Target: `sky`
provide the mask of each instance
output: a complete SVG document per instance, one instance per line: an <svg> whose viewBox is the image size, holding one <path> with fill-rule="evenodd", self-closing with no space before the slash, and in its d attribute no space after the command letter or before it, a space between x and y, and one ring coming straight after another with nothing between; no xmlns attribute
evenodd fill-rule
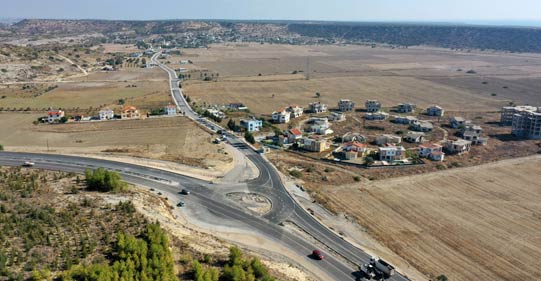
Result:
<svg viewBox="0 0 541 281"><path fill-rule="evenodd" d="M184 0L0 0L0 18L108 19L135 20L166 19L234 19L249 20L253 19L347 21L393 21L436 22L487 23L504 24L536 22L541 24L541 0L379 0L192 0L188 1Z"/></svg>

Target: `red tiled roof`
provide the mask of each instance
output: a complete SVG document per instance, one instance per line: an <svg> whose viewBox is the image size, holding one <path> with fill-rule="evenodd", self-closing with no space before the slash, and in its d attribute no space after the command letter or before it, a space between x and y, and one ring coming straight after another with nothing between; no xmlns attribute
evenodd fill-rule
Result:
<svg viewBox="0 0 541 281"><path fill-rule="evenodd" d="M131 111L135 111L137 110L135 106L125 106L122 108L122 112Z"/></svg>
<svg viewBox="0 0 541 281"><path fill-rule="evenodd" d="M48 115L50 116L51 115L59 115L63 112L61 111L48 111Z"/></svg>
<svg viewBox="0 0 541 281"><path fill-rule="evenodd" d="M297 128L294 128L289 130L293 135L302 135L302 132L298 129Z"/></svg>
<svg viewBox="0 0 541 281"><path fill-rule="evenodd" d="M361 148L363 148L367 147L367 145L363 143L360 143L355 141L353 142L349 142L343 145L346 146L353 146Z"/></svg>

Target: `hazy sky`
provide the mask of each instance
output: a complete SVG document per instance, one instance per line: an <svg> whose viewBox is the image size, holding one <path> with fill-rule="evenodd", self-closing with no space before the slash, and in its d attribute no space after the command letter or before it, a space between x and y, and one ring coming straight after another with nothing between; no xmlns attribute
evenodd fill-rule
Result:
<svg viewBox="0 0 541 281"><path fill-rule="evenodd" d="M111 19L270 19L315 20L366 21L461 21L480 20L541 21L541 0L352 0L189 0L45 0L1 0L0 18L78 18Z"/></svg>

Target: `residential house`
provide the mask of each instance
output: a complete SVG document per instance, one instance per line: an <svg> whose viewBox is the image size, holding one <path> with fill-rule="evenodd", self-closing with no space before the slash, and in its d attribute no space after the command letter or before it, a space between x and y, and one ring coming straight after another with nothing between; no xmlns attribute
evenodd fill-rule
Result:
<svg viewBox="0 0 541 281"><path fill-rule="evenodd" d="M365 143L367 140L367 138L361 134L348 132L349 133L344 134L341 139L342 139L342 142L358 142Z"/></svg>
<svg viewBox="0 0 541 281"><path fill-rule="evenodd" d="M279 109L279 110L272 113L272 119L274 123L289 123L291 116L291 114L284 109Z"/></svg>
<svg viewBox="0 0 541 281"><path fill-rule="evenodd" d="M114 111L112 109L108 108L103 108L103 109L99 111L99 120L110 120L114 118Z"/></svg>
<svg viewBox="0 0 541 281"><path fill-rule="evenodd" d="M523 111L513 114L512 127L512 134L518 137L528 139L541 139L541 106L535 110Z"/></svg>
<svg viewBox="0 0 541 281"><path fill-rule="evenodd" d="M394 144L400 144L402 140L403 139L399 136L387 134L384 134L377 137L376 138L375 142L377 145Z"/></svg>
<svg viewBox="0 0 541 281"><path fill-rule="evenodd" d="M341 122L346 120L346 117L344 113L340 112L331 112L331 114L327 117L329 121L336 122Z"/></svg>
<svg viewBox="0 0 541 281"><path fill-rule="evenodd" d="M305 150L313 152L320 152L324 151L329 148L329 144L328 144L327 140L317 136L311 136L313 137L304 138L301 140L302 144L301 147Z"/></svg>
<svg viewBox="0 0 541 281"><path fill-rule="evenodd" d="M533 106L507 106L502 108L500 124L503 126L511 126L513 121L513 118L515 114L520 114L524 112L534 112L538 111L538 108Z"/></svg>
<svg viewBox="0 0 541 281"><path fill-rule="evenodd" d="M472 142L463 139L460 139L456 140L449 140L446 142L444 147L446 151L447 151L452 154L462 154L466 153L470 151Z"/></svg>
<svg viewBox="0 0 541 281"><path fill-rule="evenodd" d="M296 128L295 128L288 130L286 133L286 135L289 141L289 143L297 143L301 138L302 140L303 132Z"/></svg>
<svg viewBox="0 0 541 281"><path fill-rule="evenodd" d="M463 129L462 128L461 135L464 140L471 141L473 145L474 144L477 144L486 145L488 141L488 137L481 137L483 130L481 126L470 124L471 125L466 125Z"/></svg>
<svg viewBox="0 0 541 281"><path fill-rule="evenodd" d="M319 102L314 102L309 104L309 111L313 113L322 113L327 112L327 105Z"/></svg>
<svg viewBox="0 0 541 281"><path fill-rule="evenodd" d="M441 107L437 105L433 105L427 108L427 115L432 116L434 116L443 117L444 113L444 109Z"/></svg>
<svg viewBox="0 0 541 281"><path fill-rule="evenodd" d="M426 135L425 133L421 132L415 132L409 131L403 138L404 141L411 143L421 143L425 141Z"/></svg>
<svg viewBox="0 0 541 281"><path fill-rule="evenodd" d="M434 161L440 161L440 162L444 160L445 153L443 152L443 148L441 145L434 143L430 143L428 144L423 144L419 146L419 157L423 158L427 158Z"/></svg>
<svg viewBox="0 0 541 281"><path fill-rule="evenodd" d="M327 118L323 117L324 118L315 117L310 119L308 122L311 125L308 127L308 131L313 132L319 135L328 135L333 133L333 130L330 129L330 124Z"/></svg>
<svg viewBox="0 0 541 281"><path fill-rule="evenodd" d="M381 105L379 101L375 100L367 100L365 103L365 107L367 112L379 112L381 109Z"/></svg>
<svg viewBox="0 0 541 281"><path fill-rule="evenodd" d="M363 143L355 142L349 142L342 145L341 150L337 153L340 158L347 160L351 160L356 159L359 157L364 157L366 154L368 150L367 149L367 145Z"/></svg>
<svg viewBox="0 0 541 281"><path fill-rule="evenodd" d="M173 116L177 115L177 107L174 105L170 104L166 106L165 107L164 109L165 115L169 116Z"/></svg>
<svg viewBox="0 0 541 281"><path fill-rule="evenodd" d="M422 132L428 132L432 131L434 127L432 123L427 121L419 121L411 126L411 129L415 131Z"/></svg>
<svg viewBox="0 0 541 281"><path fill-rule="evenodd" d="M400 113L412 113L415 111L416 107L416 105L411 103L401 103L396 107L396 111Z"/></svg>
<svg viewBox="0 0 541 281"><path fill-rule="evenodd" d="M215 117L215 118L224 119L227 117L225 113L215 108L207 108L206 111L209 115Z"/></svg>
<svg viewBox="0 0 541 281"><path fill-rule="evenodd" d="M304 110L303 108L296 105L292 106L290 106L285 110L290 113L290 118L292 119L297 118L302 116L304 112Z"/></svg>
<svg viewBox="0 0 541 281"><path fill-rule="evenodd" d="M247 108L243 103L231 103L226 106L226 107L231 110L238 111L243 111L248 110L248 106Z"/></svg>
<svg viewBox="0 0 541 281"><path fill-rule="evenodd" d="M471 121L464 118L455 116L450 119L450 124L449 122L450 127L456 129L461 128L471 123Z"/></svg>
<svg viewBox="0 0 541 281"><path fill-rule="evenodd" d="M366 113L364 117L367 120L371 120L380 121L384 120L388 118L389 114L385 112L379 111L380 112Z"/></svg>
<svg viewBox="0 0 541 281"><path fill-rule="evenodd" d="M394 120L392 120L396 123L401 124L412 125L420 121L414 116L395 116Z"/></svg>
<svg viewBox="0 0 541 281"><path fill-rule="evenodd" d="M338 107L340 112L347 112L352 111L354 110L355 104L354 102L348 99L341 99L338 103Z"/></svg>
<svg viewBox="0 0 541 281"><path fill-rule="evenodd" d="M135 106L124 106L121 111L121 119L140 119L140 117L141 117L139 112L136 108Z"/></svg>
<svg viewBox="0 0 541 281"><path fill-rule="evenodd" d="M64 116L65 118L65 112L61 110L59 110L49 109L47 113L47 122L50 123L55 123L60 122L60 121Z"/></svg>
<svg viewBox="0 0 541 281"><path fill-rule="evenodd" d="M263 122L264 121L253 118L249 119L244 119L240 120L240 126L244 128L246 131L251 132L256 132L260 131L260 130L263 125Z"/></svg>
<svg viewBox="0 0 541 281"><path fill-rule="evenodd" d="M406 149L402 146L398 146L390 145L388 146L380 147L378 148L379 160L382 161L390 162L390 163L398 161L405 160L406 158Z"/></svg>

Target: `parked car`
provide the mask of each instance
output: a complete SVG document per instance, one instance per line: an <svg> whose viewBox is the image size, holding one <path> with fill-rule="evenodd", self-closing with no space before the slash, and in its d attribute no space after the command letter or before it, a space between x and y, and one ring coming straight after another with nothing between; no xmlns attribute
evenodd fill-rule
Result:
<svg viewBox="0 0 541 281"><path fill-rule="evenodd" d="M181 207L185 206L185 203L182 201L180 201L177 205L177 207Z"/></svg>
<svg viewBox="0 0 541 281"><path fill-rule="evenodd" d="M190 191L186 189L182 189L179 193L183 195L189 195L190 193Z"/></svg>
<svg viewBox="0 0 541 281"><path fill-rule="evenodd" d="M318 260L323 260L324 258L324 256L320 250L313 250L312 255L312 257Z"/></svg>

